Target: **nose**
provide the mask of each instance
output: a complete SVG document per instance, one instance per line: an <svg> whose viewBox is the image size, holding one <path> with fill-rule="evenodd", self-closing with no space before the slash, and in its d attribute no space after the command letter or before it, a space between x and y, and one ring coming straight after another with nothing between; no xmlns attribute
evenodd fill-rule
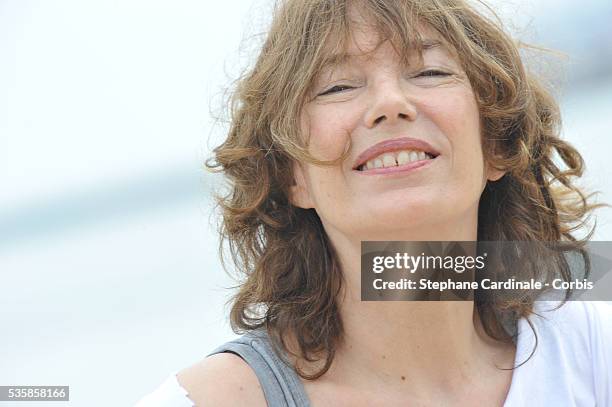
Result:
<svg viewBox="0 0 612 407"><path fill-rule="evenodd" d="M403 89L399 80L389 78L373 87L373 91L370 100L372 101L365 115L365 123L367 128L373 128L385 121L390 124L403 120L414 121L417 116L417 111L416 107L405 90Z"/></svg>

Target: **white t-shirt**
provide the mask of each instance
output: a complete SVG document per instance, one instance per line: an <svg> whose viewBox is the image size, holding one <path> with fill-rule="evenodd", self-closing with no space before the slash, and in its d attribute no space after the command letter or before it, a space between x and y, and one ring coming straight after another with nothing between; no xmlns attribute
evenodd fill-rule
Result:
<svg viewBox="0 0 612 407"><path fill-rule="evenodd" d="M537 348L532 357L523 365L514 371L510 388L504 407L523 407L527 406L546 407L588 407L592 406L605 407L612 407L612 305L602 302L568 302L557 310L553 310L555 302L536 302L535 313L529 317L537 333ZM136 407L194 407L186 392L177 381L175 374L171 374L161 386L138 402ZM515 365L522 363L532 352L535 341L534 335L526 319L520 319L518 325L518 335Z"/></svg>

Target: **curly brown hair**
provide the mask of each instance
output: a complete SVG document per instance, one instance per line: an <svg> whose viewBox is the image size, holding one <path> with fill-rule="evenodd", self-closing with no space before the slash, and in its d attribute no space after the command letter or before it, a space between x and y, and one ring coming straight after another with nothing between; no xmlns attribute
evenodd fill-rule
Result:
<svg viewBox="0 0 612 407"><path fill-rule="evenodd" d="M527 45L514 41L503 29L493 11L489 17L463 0L286 0L277 4L266 40L255 63L236 83L229 106L230 128L226 140L214 150L214 156L205 165L212 171L223 171L229 186L229 192L216 198L222 212L220 254L223 262L225 243L229 243L230 255L242 281L232 301L231 324L237 334L265 326L276 347L288 352L287 335L293 334L299 349L294 355L308 361L320 360L323 353L324 366L314 374L297 371L305 379L317 379L329 369L343 334L338 302L344 284L342 271L333 248L314 209L303 209L290 204L289 190L294 181L292 166L294 161L333 166L346 155L332 161L320 161L307 152L308 137L300 133L299 119L313 80L334 52L346 50L351 31L349 8L355 6L372 22L382 41L389 41L404 61L416 55L422 57L421 38L417 27L422 24L434 29L456 54L469 79L478 103L482 126L482 145L485 158L491 166L507 172L499 181L487 183L479 203L478 241L567 241L569 250L580 251L595 229L581 239L574 236L587 222L593 209L601 204L590 204L590 197L574 184L582 174L585 163L577 150L559 137L560 117L557 103L539 80L525 68L519 51ZM475 301L483 326L488 335L501 341L513 341L514 331L509 327L533 312L534 296L486 301L476 292ZM568 266L562 252L547 272L568 278ZM540 260L532 256L522 260L535 266ZM583 257L588 269L588 255Z"/></svg>

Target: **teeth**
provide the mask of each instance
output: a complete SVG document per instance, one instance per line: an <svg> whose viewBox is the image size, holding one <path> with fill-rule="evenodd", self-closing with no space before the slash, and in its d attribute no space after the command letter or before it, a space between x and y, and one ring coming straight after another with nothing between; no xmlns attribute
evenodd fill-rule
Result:
<svg viewBox="0 0 612 407"><path fill-rule="evenodd" d="M410 156L408 152L406 151L400 151L397 157L397 159L398 165L402 165L407 163L410 162Z"/></svg>
<svg viewBox="0 0 612 407"><path fill-rule="evenodd" d="M397 151L385 153L374 159L367 161L362 167L362 169L368 169L388 167L403 165L411 162L429 159L433 158L423 151L405 150Z"/></svg>
<svg viewBox="0 0 612 407"><path fill-rule="evenodd" d="M393 154L384 154L382 157L384 167L388 167L397 166L397 163Z"/></svg>

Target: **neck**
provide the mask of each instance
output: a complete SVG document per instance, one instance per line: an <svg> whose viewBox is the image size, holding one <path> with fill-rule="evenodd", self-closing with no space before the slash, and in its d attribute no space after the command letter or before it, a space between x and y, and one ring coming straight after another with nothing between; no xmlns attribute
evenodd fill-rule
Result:
<svg viewBox="0 0 612 407"><path fill-rule="evenodd" d="M356 307L354 302L347 301L342 304L343 321L346 333L341 354L351 361L353 371L369 371L375 373L379 382L400 383L409 377L412 383L435 385L444 388L452 387L456 378L460 377L473 367L473 363L481 348L480 340L474 328L473 320L473 304L469 302L462 303L444 302L413 302L394 304L389 308L389 303L373 303Z"/></svg>
<svg viewBox="0 0 612 407"><path fill-rule="evenodd" d="M496 368L495 363L504 367L511 367L513 359L508 357L507 346L505 352L500 351L501 347L484 334L473 301L370 301L361 301L360 276L361 242L327 230L338 254L345 278L345 292L339 303L341 316L345 333L331 369L335 374L343 377L343 382L364 388L372 387L405 388L408 384L417 394L441 388L454 393L465 391L467 384L476 383L483 384L482 374ZM422 233L390 234L379 240L444 241L476 241L476 220L471 218L473 227L465 223L424 228ZM435 237L429 234L429 230L437 230Z"/></svg>

